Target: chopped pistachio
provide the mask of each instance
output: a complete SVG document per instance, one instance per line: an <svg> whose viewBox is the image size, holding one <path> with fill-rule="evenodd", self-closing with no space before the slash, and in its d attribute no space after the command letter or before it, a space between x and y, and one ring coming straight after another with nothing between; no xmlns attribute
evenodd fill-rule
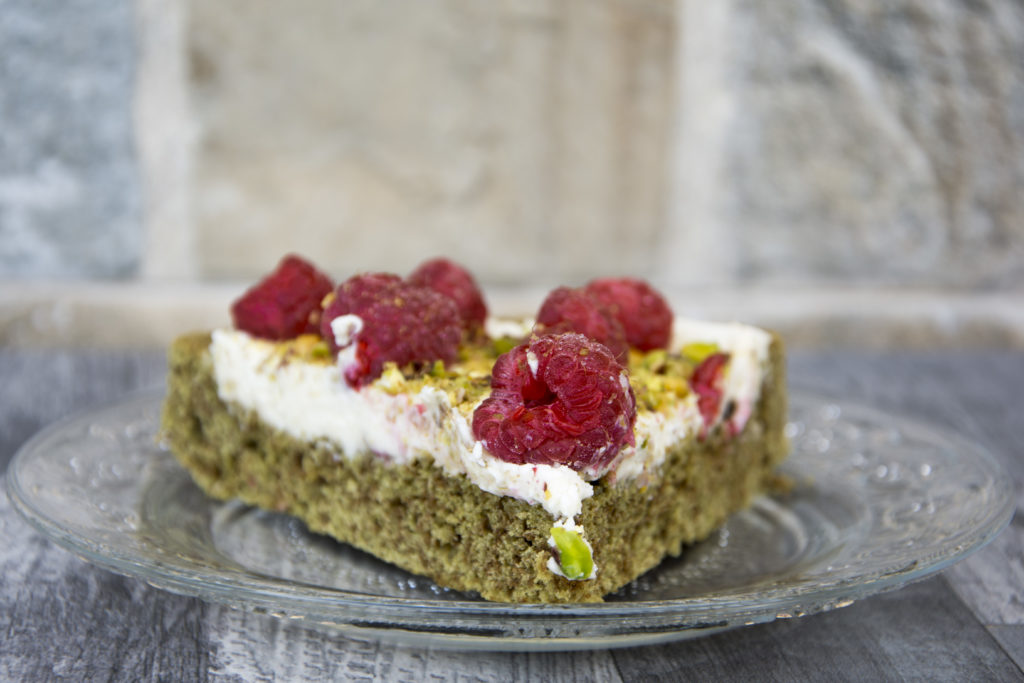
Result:
<svg viewBox="0 0 1024 683"><path fill-rule="evenodd" d="M492 344L494 351L497 355L501 355L511 350L519 344L520 340L508 336L504 336L493 340Z"/></svg>
<svg viewBox="0 0 1024 683"><path fill-rule="evenodd" d="M325 341L321 340L313 346L310 352L311 359L327 359L331 357L331 353L329 347Z"/></svg>
<svg viewBox="0 0 1024 683"><path fill-rule="evenodd" d="M683 356L695 363L700 363L709 356L717 352L719 348L717 344L713 342L692 342L683 346L681 351Z"/></svg>
<svg viewBox="0 0 1024 683"><path fill-rule="evenodd" d="M559 526L552 526L551 535L557 548L560 568L565 577L571 580L580 580L589 578L593 572L594 565L590 548L577 531L565 529Z"/></svg>
<svg viewBox="0 0 1024 683"><path fill-rule="evenodd" d="M446 373L444 361L439 359L435 361L429 372L430 376L437 378L442 378L446 377Z"/></svg>
<svg viewBox="0 0 1024 683"><path fill-rule="evenodd" d="M392 394L397 394L405 389L406 381L402 373L394 362L387 362L384 366L381 376L376 383L377 386Z"/></svg>
<svg viewBox="0 0 1024 683"><path fill-rule="evenodd" d="M659 372L664 370L667 358L667 352L662 349L655 349L644 355L640 361L640 366L652 372Z"/></svg>
<svg viewBox="0 0 1024 683"><path fill-rule="evenodd" d="M687 379L692 373L692 363L688 359L676 354L671 354L659 349L644 353L632 352L630 359L630 381L636 397L638 407L648 410L659 411L677 404L679 398L685 397L690 391Z"/></svg>

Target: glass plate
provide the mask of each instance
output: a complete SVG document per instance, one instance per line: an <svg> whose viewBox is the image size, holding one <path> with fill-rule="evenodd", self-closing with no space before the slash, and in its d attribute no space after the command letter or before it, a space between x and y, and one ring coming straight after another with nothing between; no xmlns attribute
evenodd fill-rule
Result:
<svg viewBox="0 0 1024 683"><path fill-rule="evenodd" d="M703 543L666 562L598 605L513 605L494 603L444 589L307 530L292 518L206 498L156 440L161 396L151 392L56 424L29 440L10 465L6 483L13 504L35 527L61 545L99 565L171 591L349 633L416 645L495 649L550 650L647 644L700 636L739 626L825 611L935 573L990 541L1009 523L1014 507L1010 483L991 454L957 436L869 409L798 393L791 397L792 454L784 468L796 481L791 494L761 498Z"/></svg>

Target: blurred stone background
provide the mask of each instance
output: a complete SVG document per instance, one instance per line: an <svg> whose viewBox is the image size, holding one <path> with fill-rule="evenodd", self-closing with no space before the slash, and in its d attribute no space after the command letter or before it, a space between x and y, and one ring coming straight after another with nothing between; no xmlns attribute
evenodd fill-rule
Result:
<svg viewBox="0 0 1024 683"><path fill-rule="evenodd" d="M794 0L783 3L681 0L378 1L160 0L0 1L0 344L160 345L180 330L222 323L230 299L290 250L305 254L337 277L369 269L405 272L427 257L443 253L472 266L499 313L530 313L548 288L610 274L639 274L664 288L680 313L745 319L779 328L796 345L1024 347L1024 4L1017 0Z"/></svg>

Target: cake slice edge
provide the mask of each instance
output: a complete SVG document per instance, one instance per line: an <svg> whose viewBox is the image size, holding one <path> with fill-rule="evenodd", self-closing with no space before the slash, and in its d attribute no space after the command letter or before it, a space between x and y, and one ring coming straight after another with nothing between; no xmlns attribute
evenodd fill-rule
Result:
<svg viewBox="0 0 1024 683"><path fill-rule="evenodd" d="M552 516L538 505L485 492L462 475L451 476L424 457L396 467L373 453L341 458L328 442L305 442L266 424L253 413L219 398L209 351L210 335L199 333L178 338L169 349L168 391L162 415L162 435L172 452L206 494L221 500L239 499L248 504L297 516L314 532L324 533L451 589L477 592L485 599L512 602L597 602L658 564L666 555L678 555L685 545L701 540L770 485L787 450L785 435L786 405L784 351L778 336L771 337L764 382L753 414L739 435L731 436L723 429L713 430L706 439L690 438L671 449L654 478L614 483L607 477L594 483L594 495L584 501L579 523L585 528L598 570L594 580L569 580L547 569Z"/></svg>

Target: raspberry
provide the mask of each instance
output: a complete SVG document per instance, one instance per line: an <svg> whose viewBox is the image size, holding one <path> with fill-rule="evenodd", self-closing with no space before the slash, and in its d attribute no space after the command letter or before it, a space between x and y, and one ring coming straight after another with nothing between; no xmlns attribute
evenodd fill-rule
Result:
<svg viewBox="0 0 1024 683"><path fill-rule="evenodd" d="M550 292L538 312L535 331L542 335L572 332L580 333L605 345L619 362L624 362L628 355L628 346L622 326L605 306L582 290L560 287Z"/></svg>
<svg viewBox="0 0 1024 683"><path fill-rule="evenodd" d="M633 428L636 417L636 402L624 369L604 346L580 334L568 333L534 338L499 357L492 371L492 394L473 412L473 435L482 442L490 453L507 462L558 465L565 465L577 471L585 469L599 476L615 458L623 446L634 444Z"/></svg>
<svg viewBox="0 0 1024 683"><path fill-rule="evenodd" d="M319 321L322 300L334 287L332 281L304 259L294 255L288 255L278 264L277 268L232 304L231 313L235 327L256 337L274 340L293 339L303 333L316 333L319 329Z"/></svg>
<svg viewBox="0 0 1024 683"><path fill-rule="evenodd" d="M344 369L345 380L353 387L361 387L379 377L386 362L394 362L400 367L410 365L422 367L437 361L454 362L462 336L461 319L455 304L452 300L432 290L404 282L398 276L380 273L372 273L355 276L340 284L322 316L321 331L333 353L340 350L331 322L341 315L355 315L362 322L353 325L351 338L345 347L355 344L353 359Z"/></svg>
<svg viewBox="0 0 1024 683"><path fill-rule="evenodd" d="M723 353L714 353L703 360L694 370L690 380L691 387L698 397L698 407L703 420L706 426L712 424L719 414L723 390L722 384L723 378L723 372L730 358L729 354Z"/></svg>
<svg viewBox="0 0 1024 683"><path fill-rule="evenodd" d="M671 338L673 314L665 299L645 281L629 278L606 278L592 281L585 288L586 292L603 303L624 328L627 341L631 346L643 351L668 347Z"/></svg>
<svg viewBox="0 0 1024 683"><path fill-rule="evenodd" d="M422 263L407 279L411 284L429 288L454 300L461 315L465 331L472 335L481 333L487 316L487 308L480 290L472 276L467 270L447 259L437 258Z"/></svg>

